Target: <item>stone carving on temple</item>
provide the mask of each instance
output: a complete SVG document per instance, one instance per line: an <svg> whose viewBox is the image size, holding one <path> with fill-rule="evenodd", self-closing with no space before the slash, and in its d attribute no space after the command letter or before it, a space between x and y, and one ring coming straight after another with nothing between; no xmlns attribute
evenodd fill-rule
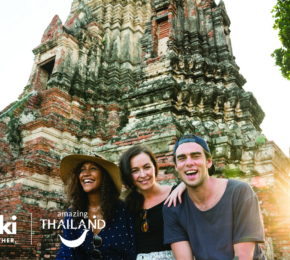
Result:
<svg viewBox="0 0 290 260"><path fill-rule="evenodd" d="M176 139L183 134L193 133L206 139L212 152L216 169L216 177L234 178L249 182L259 197L265 226L266 242L264 247L269 259L286 259L284 251L290 254L289 245L290 213L289 209L290 160L273 141L269 141L261 132L260 126L265 114L253 94L244 90L246 79L240 74L231 45L230 30L231 22L223 1L217 3L213 0L154 0L150 2L143 0L102 0L81 1L74 0L70 14L64 24L56 15L45 31L39 45L33 51L35 57L30 78L18 100L0 112L0 209L5 218L10 219L14 213L18 216L18 239L23 239L31 234L27 223L33 213L34 233L32 246L29 241L12 245L8 249L0 244L0 258L6 256L10 259L19 259L20 255L33 259L53 259L59 249L58 231L41 230L40 218L57 219L58 211L67 211L63 185L59 175L60 159L69 154L101 154L113 162L118 162L120 154L134 144L144 143L155 153L160 167L159 183L179 183L173 162L173 150ZM283 251L284 243L287 250Z"/></svg>

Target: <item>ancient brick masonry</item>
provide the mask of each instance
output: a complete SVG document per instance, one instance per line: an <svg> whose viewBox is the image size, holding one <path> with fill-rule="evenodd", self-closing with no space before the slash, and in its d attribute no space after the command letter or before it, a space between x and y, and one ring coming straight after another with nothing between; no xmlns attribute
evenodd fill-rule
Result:
<svg viewBox="0 0 290 260"><path fill-rule="evenodd" d="M249 182L259 197L265 226L266 240L264 248L269 259L290 259L290 177L290 161L273 141L268 141L261 133L260 125L265 115L252 93L244 91L243 85L247 82L240 73L233 54L230 36L230 20L223 1L218 4L211 0L181 1L177 0L127 1L74 0L70 14L64 25L56 15L45 32L39 46L34 49L35 59L30 78L18 100L0 112L0 211L6 221L11 221L12 215L17 215L17 235L0 235L3 238L15 238L17 244L0 243L0 259L54 259L61 243L56 235L60 230L42 229L40 219L61 219L57 213L67 210L63 185L59 176L59 162L63 156L76 153L100 153L116 163L120 154L134 144L142 143L150 147L157 157L160 168L159 181L165 184L179 181L174 168L172 151L176 140L181 134L194 133L206 139L212 152L217 171L216 177L236 178ZM31 234L30 219L32 214L33 222L32 245L30 239Z"/></svg>

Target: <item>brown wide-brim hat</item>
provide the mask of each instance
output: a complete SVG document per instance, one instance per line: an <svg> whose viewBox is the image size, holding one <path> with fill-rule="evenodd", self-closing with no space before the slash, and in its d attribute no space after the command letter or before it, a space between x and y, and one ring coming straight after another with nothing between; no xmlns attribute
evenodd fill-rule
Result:
<svg viewBox="0 0 290 260"><path fill-rule="evenodd" d="M107 171L111 178L114 183L119 195L121 194L122 186L121 176L119 168L116 164L107 160L102 156L98 155L93 156L87 155L78 154L76 155L69 155L65 157L61 160L60 167L60 176L64 183L66 184L73 170L80 164L86 162L93 162L99 165L105 169Z"/></svg>

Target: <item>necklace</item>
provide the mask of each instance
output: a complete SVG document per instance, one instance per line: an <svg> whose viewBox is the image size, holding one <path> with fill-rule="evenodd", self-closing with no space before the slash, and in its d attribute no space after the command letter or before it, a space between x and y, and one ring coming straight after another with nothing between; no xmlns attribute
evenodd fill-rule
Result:
<svg viewBox="0 0 290 260"><path fill-rule="evenodd" d="M98 207L93 208L95 207L89 207L89 211L94 212L99 212L100 208L100 206L96 206Z"/></svg>
<svg viewBox="0 0 290 260"><path fill-rule="evenodd" d="M101 219L102 217L102 215L100 213L100 206L96 206L98 207L89 207L89 211L92 212L94 220L95 219Z"/></svg>

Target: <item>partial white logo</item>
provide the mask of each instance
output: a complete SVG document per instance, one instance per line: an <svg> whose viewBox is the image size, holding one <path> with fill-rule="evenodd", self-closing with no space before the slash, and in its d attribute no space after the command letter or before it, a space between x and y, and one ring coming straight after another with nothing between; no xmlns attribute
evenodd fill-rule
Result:
<svg viewBox="0 0 290 260"><path fill-rule="evenodd" d="M16 222L7 222L4 226L4 216L2 215L0 215L0 234L4 234L4 230L5 232L5 233L9 235L14 234L16 234ZM14 221L18 218L16 216L12 216L12 220ZM9 229L8 228L11 224L12 226L12 231Z"/></svg>
<svg viewBox="0 0 290 260"><path fill-rule="evenodd" d="M62 237L59 235L60 238L63 244L67 246L67 247L74 248L79 246L85 241L87 232L92 228L93 229L103 229L106 225L105 221L97 218L96 216L92 216L94 220L92 222L89 218L88 220L88 224L87 226L83 219L82 218L78 226L75 226L75 221L74 223L73 217L75 217L72 212L69 212L65 214L67 217L71 217L64 220L57 221L55 220L51 221L50 219L40 219L41 222L42 220L42 229L46 229L45 225L49 230L52 226L54 230L55 229L61 229L59 228L75 230L83 228L85 230L83 234L78 239L74 240L67 240Z"/></svg>
<svg viewBox="0 0 290 260"><path fill-rule="evenodd" d="M73 240L67 240L63 238L59 235L60 238L63 244L67 246L67 247L74 248L79 246L85 241L86 235L89 230L85 230L81 237L77 238L79 239Z"/></svg>

